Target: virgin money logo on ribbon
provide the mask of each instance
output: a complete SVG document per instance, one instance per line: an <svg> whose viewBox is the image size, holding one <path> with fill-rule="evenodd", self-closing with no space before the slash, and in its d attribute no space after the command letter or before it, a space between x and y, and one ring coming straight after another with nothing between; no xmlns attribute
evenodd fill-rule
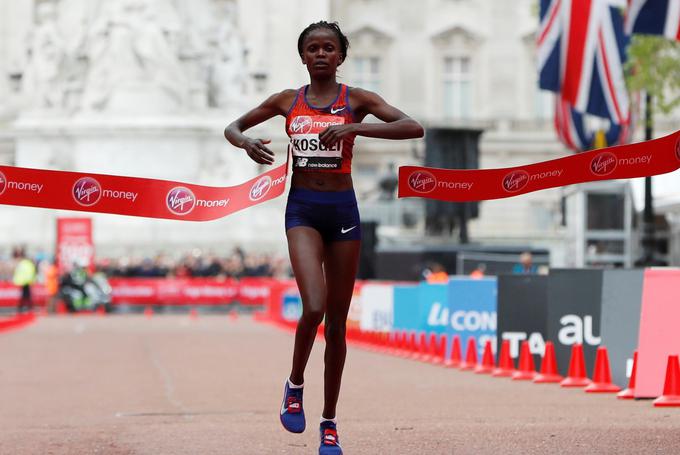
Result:
<svg viewBox="0 0 680 455"><path fill-rule="evenodd" d="M411 189L416 192L421 193L428 193L434 190L437 185L437 180L434 175L429 172L425 171L416 171L411 174L408 179L408 183Z"/></svg>
<svg viewBox="0 0 680 455"><path fill-rule="evenodd" d="M249 195L250 201L256 201L262 199L268 193L272 186L272 181L271 177L267 175L262 177L255 182L251 188Z"/></svg>
<svg viewBox="0 0 680 455"><path fill-rule="evenodd" d="M82 206L89 207L95 205L100 199L102 195L102 188L98 181L90 177L82 177L76 181L72 189L72 195L75 201Z"/></svg>
<svg viewBox="0 0 680 455"><path fill-rule="evenodd" d="M676 157L680 162L680 136L676 142L675 149L675 153ZM0 191L0 195L2 193L1 189Z"/></svg>
<svg viewBox="0 0 680 455"><path fill-rule="evenodd" d="M312 130L313 122L311 116L298 116L293 119L290 125L290 132L294 134L308 134Z"/></svg>
<svg viewBox="0 0 680 455"><path fill-rule="evenodd" d="M516 192L521 190L528 184L529 180L529 172L522 170L515 170L506 175L503 179L502 184L504 190L508 192Z"/></svg>
<svg viewBox="0 0 680 455"><path fill-rule="evenodd" d="M5 176L1 171L0 173L0 194L1 196L4 192L7 186L7 180Z"/></svg>
<svg viewBox="0 0 680 455"><path fill-rule="evenodd" d="M175 187L169 191L166 197L166 205L169 211L174 214L180 216L186 215L192 211L196 204L196 198L192 191L184 187Z"/></svg>
<svg viewBox="0 0 680 455"><path fill-rule="evenodd" d="M590 169L592 173L598 176L605 176L611 174L615 169L617 165L617 157L613 153L609 152L602 152L593 158L590 164Z"/></svg>

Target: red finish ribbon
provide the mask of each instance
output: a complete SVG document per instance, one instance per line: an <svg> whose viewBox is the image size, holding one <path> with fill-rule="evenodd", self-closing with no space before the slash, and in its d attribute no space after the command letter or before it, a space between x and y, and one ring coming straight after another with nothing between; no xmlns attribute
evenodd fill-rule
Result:
<svg viewBox="0 0 680 455"><path fill-rule="evenodd" d="M505 198L549 188L593 181L642 177L657 175L671 172L680 168L680 131L658 139L639 143L603 148L562 158L528 165L509 168L464 170L432 168L417 166L403 166L399 168L399 197L417 197L454 202L475 201Z"/></svg>
<svg viewBox="0 0 680 455"><path fill-rule="evenodd" d="M162 180L84 173L0 166L0 204L116 214L145 217L197 221L214 220L279 196L284 192L288 166L287 162L242 184L230 187L212 187Z"/></svg>

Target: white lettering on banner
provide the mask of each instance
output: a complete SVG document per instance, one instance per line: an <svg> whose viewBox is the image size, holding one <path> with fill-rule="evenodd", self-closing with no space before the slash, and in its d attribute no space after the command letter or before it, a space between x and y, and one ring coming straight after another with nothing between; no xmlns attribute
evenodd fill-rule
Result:
<svg viewBox="0 0 680 455"><path fill-rule="evenodd" d="M43 185L41 184L23 182L7 181L7 187L11 189L25 191L37 192L39 195L43 188Z"/></svg>
<svg viewBox="0 0 680 455"><path fill-rule="evenodd" d="M501 339L510 341L510 354L512 358L516 358L519 356L520 342L527 339L527 332L502 332ZM528 342L531 354L543 355L545 350L545 342L540 332L534 332L529 335Z"/></svg>
<svg viewBox="0 0 680 455"><path fill-rule="evenodd" d="M563 327L558 333L558 338L559 342L565 345L572 345L577 343L581 344L585 343L594 346L601 344L601 338L593 335L593 327L592 316L586 314L582 320L580 316L572 314L568 314L559 319Z"/></svg>
<svg viewBox="0 0 680 455"><path fill-rule="evenodd" d="M237 289L233 287L205 286L187 286L184 290L184 294L192 298L206 297L210 297L231 298L235 297L238 293Z"/></svg>
<svg viewBox="0 0 680 455"><path fill-rule="evenodd" d="M454 312L449 319L449 309L444 307L438 302L434 302L428 315L427 324L431 326L446 326L450 324L453 329L459 331L495 331L497 324L497 316L496 312L474 311L465 311L459 310Z"/></svg>
<svg viewBox="0 0 680 455"><path fill-rule="evenodd" d="M651 155L647 155L645 156L640 157L624 158L619 158L618 163L620 165L629 165L646 164L651 163L652 157Z"/></svg>
<svg viewBox="0 0 680 455"><path fill-rule="evenodd" d="M0 300L9 299L16 300L14 299L19 299L20 295L20 292L18 288L12 288L4 289L0 289Z"/></svg>
<svg viewBox="0 0 680 455"><path fill-rule="evenodd" d="M217 200L204 200L200 199L196 201L196 205L199 207L213 208L216 207L226 207L228 204L230 200L228 197L227 199Z"/></svg>
<svg viewBox="0 0 680 455"><path fill-rule="evenodd" d="M103 197L113 199L121 199L130 200L134 202L139 193L126 191L114 190L105 189L102 193Z"/></svg>
<svg viewBox="0 0 680 455"><path fill-rule="evenodd" d="M483 331L496 331L496 313L470 311L456 311L451 316L451 326L456 330L461 331L465 330L472 331L484 330Z"/></svg>
<svg viewBox="0 0 680 455"><path fill-rule="evenodd" d="M546 178L553 177L559 177L563 173L563 169L558 169L560 170L555 170L543 172L535 174L530 175L530 181L534 181L539 180Z"/></svg>
<svg viewBox="0 0 680 455"><path fill-rule="evenodd" d="M112 292L113 297L151 297L155 295L155 288L150 286L132 286L118 285L113 287Z"/></svg>
<svg viewBox="0 0 680 455"><path fill-rule="evenodd" d="M268 287L264 286L258 287L260 286L241 286L239 293L242 296L251 299L261 298L265 298L270 296L270 291Z"/></svg>
<svg viewBox="0 0 680 455"><path fill-rule="evenodd" d="M463 182L441 181L441 180L437 183L439 187L450 189L455 189L470 190L473 186L475 182Z"/></svg>

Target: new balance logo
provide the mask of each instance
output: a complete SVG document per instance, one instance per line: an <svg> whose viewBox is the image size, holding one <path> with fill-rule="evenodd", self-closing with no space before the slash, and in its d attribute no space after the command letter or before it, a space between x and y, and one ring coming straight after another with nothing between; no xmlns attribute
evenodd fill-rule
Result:
<svg viewBox="0 0 680 455"><path fill-rule="evenodd" d="M351 231L357 227L357 225L354 226L347 229L343 228L341 228L341 233L343 234L347 233Z"/></svg>
<svg viewBox="0 0 680 455"><path fill-rule="evenodd" d="M342 111L346 108L346 106L342 106L342 107L335 109L336 108L331 108L331 114L335 114Z"/></svg>

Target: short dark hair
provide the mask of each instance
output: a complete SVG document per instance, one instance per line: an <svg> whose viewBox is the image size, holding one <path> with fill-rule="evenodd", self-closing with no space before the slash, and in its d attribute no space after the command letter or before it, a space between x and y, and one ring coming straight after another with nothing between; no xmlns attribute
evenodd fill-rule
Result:
<svg viewBox="0 0 680 455"><path fill-rule="evenodd" d="M311 24L302 31L298 39L298 49L299 55L303 55L303 47L304 41L309 34L310 33L315 30L324 28L333 32L338 39L343 60L344 61L347 55L347 51L349 47L349 41L346 35L344 35L340 28L338 23L336 22L319 21Z"/></svg>

